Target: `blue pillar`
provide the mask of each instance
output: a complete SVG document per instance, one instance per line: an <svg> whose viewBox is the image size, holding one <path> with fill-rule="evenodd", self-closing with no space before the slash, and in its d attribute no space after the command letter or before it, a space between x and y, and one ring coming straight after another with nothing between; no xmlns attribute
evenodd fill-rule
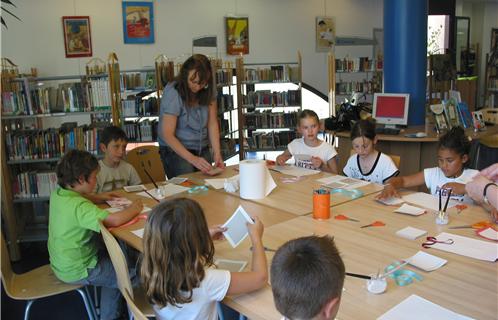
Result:
<svg viewBox="0 0 498 320"><path fill-rule="evenodd" d="M426 68L427 60L426 56L427 44L427 17L428 7L427 0L384 0L384 14L383 18L384 32L384 93L410 93L410 99L408 121L408 125L422 125L425 121L426 83Z"/></svg>

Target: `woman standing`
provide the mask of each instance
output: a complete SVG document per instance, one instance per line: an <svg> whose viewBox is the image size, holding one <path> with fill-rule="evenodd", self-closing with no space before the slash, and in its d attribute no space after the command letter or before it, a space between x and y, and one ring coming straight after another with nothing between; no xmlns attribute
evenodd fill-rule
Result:
<svg viewBox="0 0 498 320"><path fill-rule="evenodd" d="M211 63L205 55L195 54L184 62L176 81L168 83L164 89L161 101L158 131L158 139L161 157L166 174L169 178L199 170L206 174L213 169L211 163L213 159L217 168L225 168L221 154L219 131L217 117L217 107L214 93ZM212 156L209 147L209 142L212 150Z"/></svg>

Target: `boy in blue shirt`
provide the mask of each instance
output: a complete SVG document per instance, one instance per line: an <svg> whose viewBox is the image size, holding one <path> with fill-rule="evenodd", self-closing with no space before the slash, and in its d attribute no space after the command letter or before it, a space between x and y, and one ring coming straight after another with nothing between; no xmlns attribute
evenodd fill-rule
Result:
<svg viewBox="0 0 498 320"><path fill-rule="evenodd" d="M99 166L96 158L86 151L70 150L61 160L56 169L58 183L60 187L53 191L50 198L49 229L48 246L51 267L57 277L62 281L67 283L102 286L101 299L101 319L112 319L119 318L120 312L121 295L118 289L116 275L110 259L104 247L99 245L97 236L100 231L99 220L102 220L106 227L116 227L130 220L140 213L143 207L142 202L138 200L133 201L130 206L116 213L111 213L96 206L95 203L103 202L112 198L113 194L99 195L91 194L95 187ZM130 274L135 274L133 269Z"/></svg>

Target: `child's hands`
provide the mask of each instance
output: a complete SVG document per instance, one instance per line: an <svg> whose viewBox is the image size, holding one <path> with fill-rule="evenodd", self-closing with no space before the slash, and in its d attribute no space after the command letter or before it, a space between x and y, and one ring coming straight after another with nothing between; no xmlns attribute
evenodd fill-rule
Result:
<svg viewBox="0 0 498 320"><path fill-rule="evenodd" d="M214 225L209 228L209 232L212 239L215 240L222 240L224 239L223 232L227 231L227 228L220 225Z"/></svg>
<svg viewBox="0 0 498 320"><path fill-rule="evenodd" d="M211 164L207 162L204 158L196 156L195 155L193 159L191 162L192 165L201 171L201 172L206 173L211 170L212 170L212 168Z"/></svg>
<svg viewBox="0 0 498 320"><path fill-rule="evenodd" d="M132 202L128 208L130 209L137 214L139 214L143 209L143 204L141 200L139 199L137 199L133 201Z"/></svg>
<svg viewBox="0 0 498 320"><path fill-rule="evenodd" d="M277 155L276 162L279 166L284 166L286 162L289 158L287 158L284 154L282 154L278 156Z"/></svg>
<svg viewBox="0 0 498 320"><path fill-rule="evenodd" d="M311 159L312 165L314 168L319 169L320 169L323 163L323 161L318 157L313 156Z"/></svg>
<svg viewBox="0 0 498 320"><path fill-rule="evenodd" d="M264 227L262 223L258 217L250 217L254 220L254 224L248 223L246 224L248 229L249 235L251 239L251 242L254 243L261 241L264 230Z"/></svg>
<svg viewBox="0 0 498 320"><path fill-rule="evenodd" d="M454 182L450 182L443 185L442 188L451 188L452 190L452 195L461 195L465 194L465 184L458 183Z"/></svg>
<svg viewBox="0 0 498 320"><path fill-rule="evenodd" d="M384 187L383 191L377 196L376 195L376 199L386 199L394 197L399 198L400 198L400 196L394 186L390 184L386 184Z"/></svg>

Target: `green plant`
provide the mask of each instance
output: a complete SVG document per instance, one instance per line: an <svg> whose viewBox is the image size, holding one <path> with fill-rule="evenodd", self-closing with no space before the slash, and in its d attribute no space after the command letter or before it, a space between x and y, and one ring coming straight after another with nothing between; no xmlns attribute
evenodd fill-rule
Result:
<svg viewBox="0 0 498 320"><path fill-rule="evenodd" d="M21 21L21 19L14 14L12 12L5 8L4 4L12 5L10 6L16 7L14 3L9 0L1 0L2 5L1 7L2 11L3 11L17 19L17 20ZM5 21L2 15L1 20L1 24L7 28L7 26Z"/></svg>

